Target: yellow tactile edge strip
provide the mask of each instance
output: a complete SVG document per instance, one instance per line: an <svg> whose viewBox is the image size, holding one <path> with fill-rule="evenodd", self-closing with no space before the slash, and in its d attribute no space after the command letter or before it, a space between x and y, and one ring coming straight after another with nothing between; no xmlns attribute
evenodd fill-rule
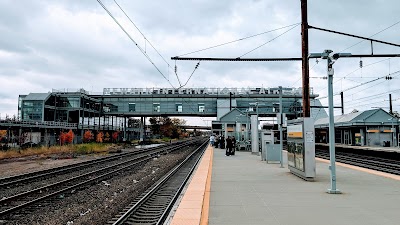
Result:
<svg viewBox="0 0 400 225"><path fill-rule="evenodd" d="M373 170L356 166L346 164L338 162L336 162L336 165L352 169L368 173L384 177L400 181L400 176L383 172ZM330 161L325 159L317 158L316 158L318 161L326 163L330 163Z"/></svg>
<svg viewBox="0 0 400 225"><path fill-rule="evenodd" d="M211 146L208 146L206 151L192 179L189 184L179 205L169 225L191 225L208 224L208 213L210 184L211 178L211 172L213 149Z"/></svg>
<svg viewBox="0 0 400 225"><path fill-rule="evenodd" d="M206 185L205 193L203 202L201 219L200 221L200 225L208 225L209 213L210 192L211 182L212 170L213 152L213 148L211 148L211 152L210 156L209 167L207 178Z"/></svg>

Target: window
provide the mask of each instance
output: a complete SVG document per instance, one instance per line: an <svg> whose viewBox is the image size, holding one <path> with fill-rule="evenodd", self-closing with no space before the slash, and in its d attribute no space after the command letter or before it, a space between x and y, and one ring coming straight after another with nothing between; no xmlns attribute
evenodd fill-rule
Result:
<svg viewBox="0 0 400 225"><path fill-rule="evenodd" d="M176 106L176 111L178 112L182 112L183 111L183 107L181 103L177 103Z"/></svg>
<svg viewBox="0 0 400 225"><path fill-rule="evenodd" d="M201 112L205 112L205 107L204 103L199 103L198 106L198 111Z"/></svg>
<svg viewBox="0 0 400 225"><path fill-rule="evenodd" d="M129 112L135 112L135 105L137 104L133 103L129 103Z"/></svg>
<svg viewBox="0 0 400 225"><path fill-rule="evenodd" d="M153 111L156 112L160 112L160 103L153 103Z"/></svg>

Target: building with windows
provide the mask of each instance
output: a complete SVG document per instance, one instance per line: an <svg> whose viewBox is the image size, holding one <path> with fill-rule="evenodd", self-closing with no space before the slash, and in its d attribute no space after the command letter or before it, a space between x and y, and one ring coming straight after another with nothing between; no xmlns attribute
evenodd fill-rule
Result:
<svg viewBox="0 0 400 225"><path fill-rule="evenodd" d="M335 129L335 143L345 145L368 146L381 146L388 147L399 146L399 119L384 110L380 108L379 109L375 109L363 111L358 111L334 117ZM329 143L329 118L321 118L315 122L316 143Z"/></svg>
<svg viewBox="0 0 400 225"><path fill-rule="evenodd" d="M177 117L216 117L217 121L233 109L237 109L243 112L248 116L256 114L263 116L275 117L279 104L279 88L260 88L182 88L178 89L164 88L104 88L103 93L99 94L89 93L83 89L73 90L53 90L47 93L31 93L19 96L18 107L18 118L22 121L37 122L41 124L58 124L57 129L62 129L61 124L66 124L65 129L75 127L77 133L81 133L85 130L109 131L118 130L123 131L123 136L127 138L127 122L129 117L141 118L141 128L145 127L146 117L170 116ZM283 110L289 118L296 118L302 115L302 93L301 88L283 88ZM311 103L316 102L320 105L319 101L315 99L318 95L311 93ZM316 115L323 118L327 113L323 110ZM253 102L257 102L257 107L254 106Z"/></svg>

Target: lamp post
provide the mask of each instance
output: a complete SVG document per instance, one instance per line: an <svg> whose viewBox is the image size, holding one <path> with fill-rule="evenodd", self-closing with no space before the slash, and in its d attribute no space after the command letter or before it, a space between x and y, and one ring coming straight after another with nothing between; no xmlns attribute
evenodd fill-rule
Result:
<svg viewBox="0 0 400 225"><path fill-rule="evenodd" d="M336 176L335 153L335 133L334 128L333 95L333 78L334 72L333 65L337 59L343 56L350 56L350 53L337 53L330 55L333 51L331 50L324 50L324 53L311 53L308 57L320 57L323 59L327 59L327 64L328 86L328 91L329 113L329 140L330 162L330 172L331 188L327 192L331 194L339 194L342 192L336 188Z"/></svg>

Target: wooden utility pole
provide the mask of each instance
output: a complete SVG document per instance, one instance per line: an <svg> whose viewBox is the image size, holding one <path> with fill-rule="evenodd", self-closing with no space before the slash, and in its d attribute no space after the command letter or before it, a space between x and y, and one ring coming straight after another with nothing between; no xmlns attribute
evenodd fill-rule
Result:
<svg viewBox="0 0 400 225"><path fill-rule="evenodd" d="M301 2L301 21L302 19L301 27L302 49L302 85L303 111L303 117L310 117L310 97L309 76L309 64L308 57L309 53L308 46L308 26L307 5L307 0L300 0Z"/></svg>

